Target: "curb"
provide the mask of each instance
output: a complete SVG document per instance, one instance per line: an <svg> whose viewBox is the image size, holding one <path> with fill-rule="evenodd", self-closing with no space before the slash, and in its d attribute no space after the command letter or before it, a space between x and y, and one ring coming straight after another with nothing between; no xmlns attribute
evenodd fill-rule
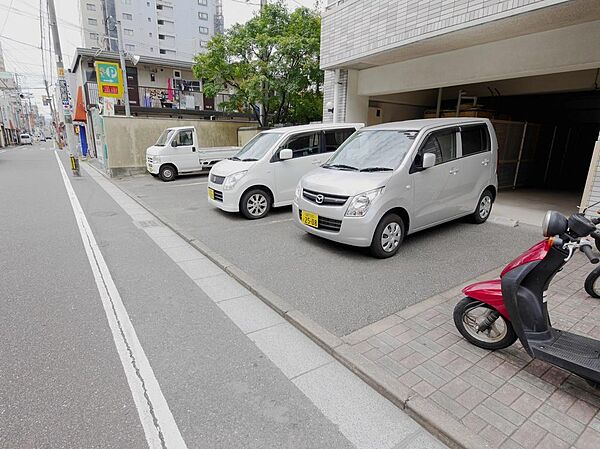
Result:
<svg viewBox="0 0 600 449"><path fill-rule="evenodd" d="M491 447L487 441L473 432L442 409L430 399L423 398L397 380L383 369L363 356L342 340L296 309L282 298L261 285L258 281L197 239L189 235L177 226L171 223L156 210L115 183L104 173L88 162L89 166L109 180L121 191L153 215L164 225L169 228L227 273L295 327L307 336L375 390L391 402L406 412L427 430L451 448L460 449L486 449ZM409 310L422 303L404 309Z"/></svg>

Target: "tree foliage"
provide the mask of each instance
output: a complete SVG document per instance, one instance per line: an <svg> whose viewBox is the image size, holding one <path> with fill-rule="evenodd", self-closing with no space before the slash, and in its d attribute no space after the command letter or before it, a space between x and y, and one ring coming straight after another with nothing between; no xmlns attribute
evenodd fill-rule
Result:
<svg viewBox="0 0 600 449"><path fill-rule="evenodd" d="M196 77L202 79L205 93L210 96L215 96L229 87L233 88L234 93L222 106L228 111L251 112L262 126L285 123L303 123L321 119L323 73L319 67L320 37L320 17L317 11L299 7L291 13L280 1L266 6L247 23L234 25L222 35L215 36L208 44L206 53L197 55L193 69ZM259 105L264 105L264 116L259 114Z"/></svg>

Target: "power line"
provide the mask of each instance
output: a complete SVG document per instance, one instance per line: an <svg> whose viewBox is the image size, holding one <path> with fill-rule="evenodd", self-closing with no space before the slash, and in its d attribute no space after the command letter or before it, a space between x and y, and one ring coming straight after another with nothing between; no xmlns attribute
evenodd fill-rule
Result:
<svg viewBox="0 0 600 449"><path fill-rule="evenodd" d="M8 7L8 11L1 29L0 32L0 34L2 34L6 25L12 9L12 7L14 0L11 0L11 1Z"/></svg>

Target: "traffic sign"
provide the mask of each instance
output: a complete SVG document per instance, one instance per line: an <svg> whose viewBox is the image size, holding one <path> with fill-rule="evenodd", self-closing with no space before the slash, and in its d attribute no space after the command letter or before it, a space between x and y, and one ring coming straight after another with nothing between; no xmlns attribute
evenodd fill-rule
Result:
<svg viewBox="0 0 600 449"><path fill-rule="evenodd" d="M98 94L102 97L121 98L123 94L123 81L122 72L118 63L96 61L95 65L98 84Z"/></svg>

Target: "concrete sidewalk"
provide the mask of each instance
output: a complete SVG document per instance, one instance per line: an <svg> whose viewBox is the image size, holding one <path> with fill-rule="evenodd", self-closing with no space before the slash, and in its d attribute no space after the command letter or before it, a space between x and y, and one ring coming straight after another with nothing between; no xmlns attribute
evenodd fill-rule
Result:
<svg viewBox="0 0 600 449"><path fill-rule="evenodd" d="M462 338L454 326L452 315L454 304L463 297L458 287L365 327L342 338L350 346L413 392L410 401L417 397L429 399L446 412L446 419L458 421L473 433L485 438L490 447L507 449L530 448L548 449L559 448L600 449L600 390L593 390L580 378L543 362L531 359L518 343L502 351L491 352L475 347ZM589 297L583 289L583 281L592 269L585 256L576 256L556 278L550 289L548 302L553 323L556 327L600 339L600 300ZM479 278L496 278L500 271L495 271Z"/></svg>

